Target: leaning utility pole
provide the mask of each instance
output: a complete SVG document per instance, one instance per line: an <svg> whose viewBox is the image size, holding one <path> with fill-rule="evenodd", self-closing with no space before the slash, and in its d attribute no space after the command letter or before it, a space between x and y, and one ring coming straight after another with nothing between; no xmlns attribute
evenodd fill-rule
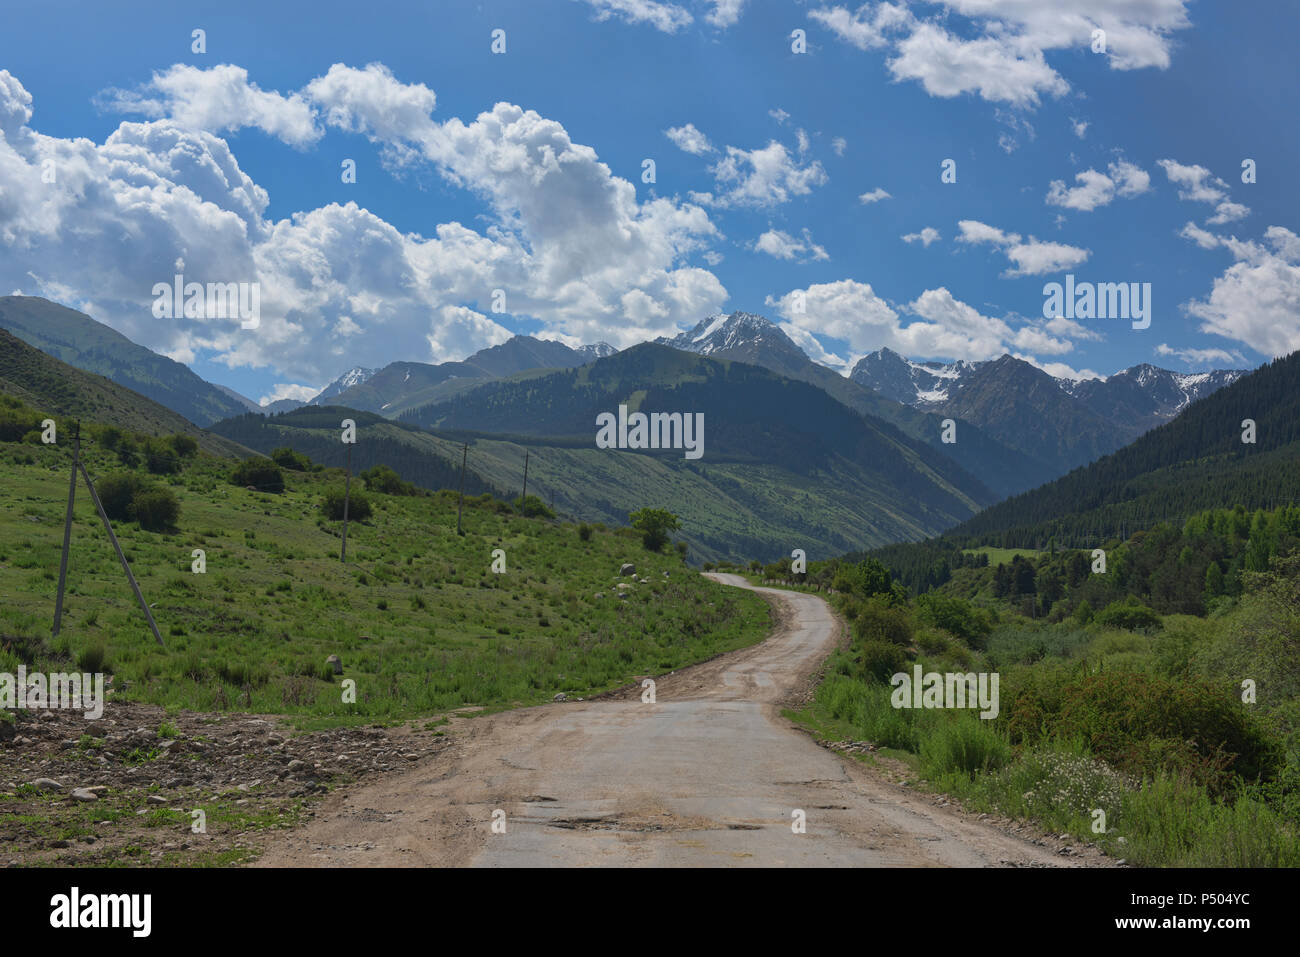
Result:
<svg viewBox="0 0 1300 957"><path fill-rule="evenodd" d="M148 621L155 638L160 645L164 645L151 612L132 573L128 562L114 533L110 522L84 464L77 457L76 462L86 483L90 495L95 505L129 582Z"/></svg>
<svg viewBox="0 0 1300 957"><path fill-rule="evenodd" d="M459 499L457 521L457 535L463 535L461 521L463 508L465 471L467 456L468 445L466 441L463 446L462 468L461 473Z"/></svg>
<svg viewBox="0 0 1300 957"><path fill-rule="evenodd" d="M523 481L523 491L521 497L521 512L526 508L526 494L528 469L529 453L526 449L525 465Z"/></svg>
<svg viewBox="0 0 1300 957"><path fill-rule="evenodd" d="M73 517L79 458L79 420L74 425L74 441L73 458L65 519L65 525L56 599L52 636L56 637L60 634L62 612L70 547L70 540Z"/></svg>

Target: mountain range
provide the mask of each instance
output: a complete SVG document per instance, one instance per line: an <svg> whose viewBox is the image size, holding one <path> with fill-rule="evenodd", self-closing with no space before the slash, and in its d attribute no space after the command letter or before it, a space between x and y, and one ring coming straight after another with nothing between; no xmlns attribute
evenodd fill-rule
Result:
<svg viewBox="0 0 1300 957"><path fill-rule="evenodd" d="M378 370L357 367L347 371L306 402L284 398L263 406L231 389L202 379L185 365L147 349L83 313L39 297L0 296L0 327L32 346L81 370L100 374L178 412L200 426L247 412L278 414L305 405L342 404L391 416L421 403L515 373L538 368L567 368L612 354L616 349L603 342L574 349L557 342L516 335L506 343L483 350L462 361L434 364L398 361Z"/></svg>
<svg viewBox="0 0 1300 957"><path fill-rule="evenodd" d="M1105 378L1073 379L1040 375L1053 381L1065 395L1114 425L1124 444L1143 433L1173 418L1190 404L1244 376L1243 370L1216 370L1200 373L1179 373L1143 363ZM969 410L981 404L977 396L1007 373L1013 364L1034 369L1030 364L1006 355L996 360L980 362L960 361L954 363L916 362L884 347L861 358L852 368L850 379L884 396L915 408L969 419ZM1020 383L1022 389L1043 389L1045 396L1053 394L1042 377L1030 376Z"/></svg>
<svg viewBox="0 0 1300 957"><path fill-rule="evenodd" d="M911 406L985 429L993 437L1045 465L1053 478L1123 447L1142 434L1172 419L1190 404L1245 375L1241 370L1220 370L1198 374L1182 374L1144 364L1103 379L1073 380L1053 377L1029 363L1008 355L985 362L917 363L885 348L859 359L849 375L852 381Z"/></svg>
<svg viewBox="0 0 1300 957"><path fill-rule="evenodd" d="M405 413L399 419L443 435L456 434L479 440L489 435L531 448L532 482L543 497L555 491L557 503L572 514L619 515L652 502L679 513L702 554L737 555L774 541L831 554L851 541L912 539L925 528L947 526L998 498L982 483L944 455L880 419L862 415L814 386L751 364L690 354L655 343L645 343L574 369L504 379ZM689 460L681 450L611 452L594 447L595 417L623 406L629 410L703 414L704 458Z"/></svg>
<svg viewBox="0 0 1300 957"><path fill-rule="evenodd" d="M1173 420L1146 433L1122 449L1040 487L998 503L951 530L944 538L964 544L978 543L1011 548L1045 548L1051 541L1060 546L1095 547L1107 538L1124 537L1162 522L1180 523L1203 509L1240 506L1243 510L1268 509L1300 501L1300 351L1237 378L1230 385L1189 406Z"/></svg>
<svg viewBox="0 0 1300 957"><path fill-rule="evenodd" d="M1152 429L1170 422L1244 375L1235 369L1188 375L1141 365L1104 379L1062 380L1010 355L983 362L917 363L885 348L861 358L847 377L815 362L778 326L751 312L709 316L688 331L618 352L604 343L580 348L521 335L453 363L394 362L380 368L351 368L305 405L287 401L262 407L74 311L39 298L0 298L0 326L75 366L92 369L244 445L262 451L298 440L318 460L338 465L311 409L365 412L401 426L385 436L387 455L407 463L410 481L435 486L456 471L456 442L470 443L475 488L518 489L524 453L533 462L529 488L552 496L569 515L622 523L628 511L646 504L706 503L691 511L702 556L736 555L767 542L800 539L827 553L938 534L1002 499L1029 491L1118 450ZM704 461L632 451L609 454L593 445L595 416L619 407L703 413L708 424Z"/></svg>
<svg viewBox="0 0 1300 957"><path fill-rule="evenodd" d="M354 368L307 403L311 405L334 404L395 417L417 406L439 401L492 381L535 370L572 368L617 351L604 342L575 349L558 342L518 334L506 342L477 352L464 360L437 364L403 361L394 362L378 370Z"/></svg>

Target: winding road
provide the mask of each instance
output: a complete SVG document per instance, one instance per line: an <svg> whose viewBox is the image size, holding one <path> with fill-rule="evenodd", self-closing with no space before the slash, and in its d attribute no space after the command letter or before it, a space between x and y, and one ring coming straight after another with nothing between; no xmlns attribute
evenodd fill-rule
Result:
<svg viewBox="0 0 1300 957"><path fill-rule="evenodd" d="M1100 863L1092 854L1066 857L897 784L858 762L821 747L781 716L780 709L808 691L818 667L841 638L841 626L823 599L807 593L758 588L776 610L779 626L764 642L658 679L655 703L643 703L640 687L582 702L558 703L458 721L449 748L409 771L371 785L360 784L330 796L309 824L271 838L257 866L668 866L1076 866ZM740 576L713 574L723 584L751 588ZM802 834L793 826L801 811L805 824Z"/></svg>

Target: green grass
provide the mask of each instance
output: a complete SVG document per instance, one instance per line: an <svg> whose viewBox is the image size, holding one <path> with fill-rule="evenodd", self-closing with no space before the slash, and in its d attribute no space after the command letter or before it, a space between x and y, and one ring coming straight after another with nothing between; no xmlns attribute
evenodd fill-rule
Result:
<svg viewBox="0 0 1300 957"><path fill-rule="evenodd" d="M664 672L763 639L771 621L766 604L752 593L714 584L687 568L675 554L649 554L629 531L597 530L583 543L574 525L519 517L490 502L466 501L463 537L456 534L456 495L409 497L371 494L375 515L349 527L347 564L340 562L340 524L322 518L317 505L339 473L287 473L284 494L252 493L224 481L232 463L202 456L169 482L181 503L180 529L170 534L144 532L132 523L115 523L116 530L167 646L155 644L83 486L78 489L62 635L49 641L70 459L64 448L0 443L0 476L7 493L0 505L0 635L22 639L0 654L0 670L14 670L22 653L33 663L65 664L103 647L106 668L127 699L201 711L230 709L296 715L305 726L400 718L472 705L493 708L547 701L558 692L581 696L624 684L639 675ZM617 598L618 568L628 560L649 583L633 585L628 599ZM100 477L118 467L106 453L88 450L88 471ZM207 574L191 573L192 550L206 551ZM489 571L495 548L507 552L506 574ZM341 656L345 673L336 679L324 663L330 653ZM343 680L356 681L356 704L343 704Z"/></svg>
<svg viewBox="0 0 1300 957"><path fill-rule="evenodd" d="M1023 548L1014 549L985 546L972 549L964 549L963 554L974 555L986 554L989 558L989 566L994 567L1000 564L1010 564L1017 554L1027 559L1035 559L1043 554L1042 550Z"/></svg>

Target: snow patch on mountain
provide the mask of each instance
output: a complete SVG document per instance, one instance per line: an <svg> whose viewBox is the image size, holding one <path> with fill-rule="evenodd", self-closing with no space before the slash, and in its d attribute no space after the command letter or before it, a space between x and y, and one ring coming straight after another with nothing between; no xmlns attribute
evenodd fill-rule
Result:
<svg viewBox="0 0 1300 957"><path fill-rule="evenodd" d="M593 344L586 344L580 346L575 350L589 360L593 360L607 357L615 354L620 350L605 341L601 341Z"/></svg>

